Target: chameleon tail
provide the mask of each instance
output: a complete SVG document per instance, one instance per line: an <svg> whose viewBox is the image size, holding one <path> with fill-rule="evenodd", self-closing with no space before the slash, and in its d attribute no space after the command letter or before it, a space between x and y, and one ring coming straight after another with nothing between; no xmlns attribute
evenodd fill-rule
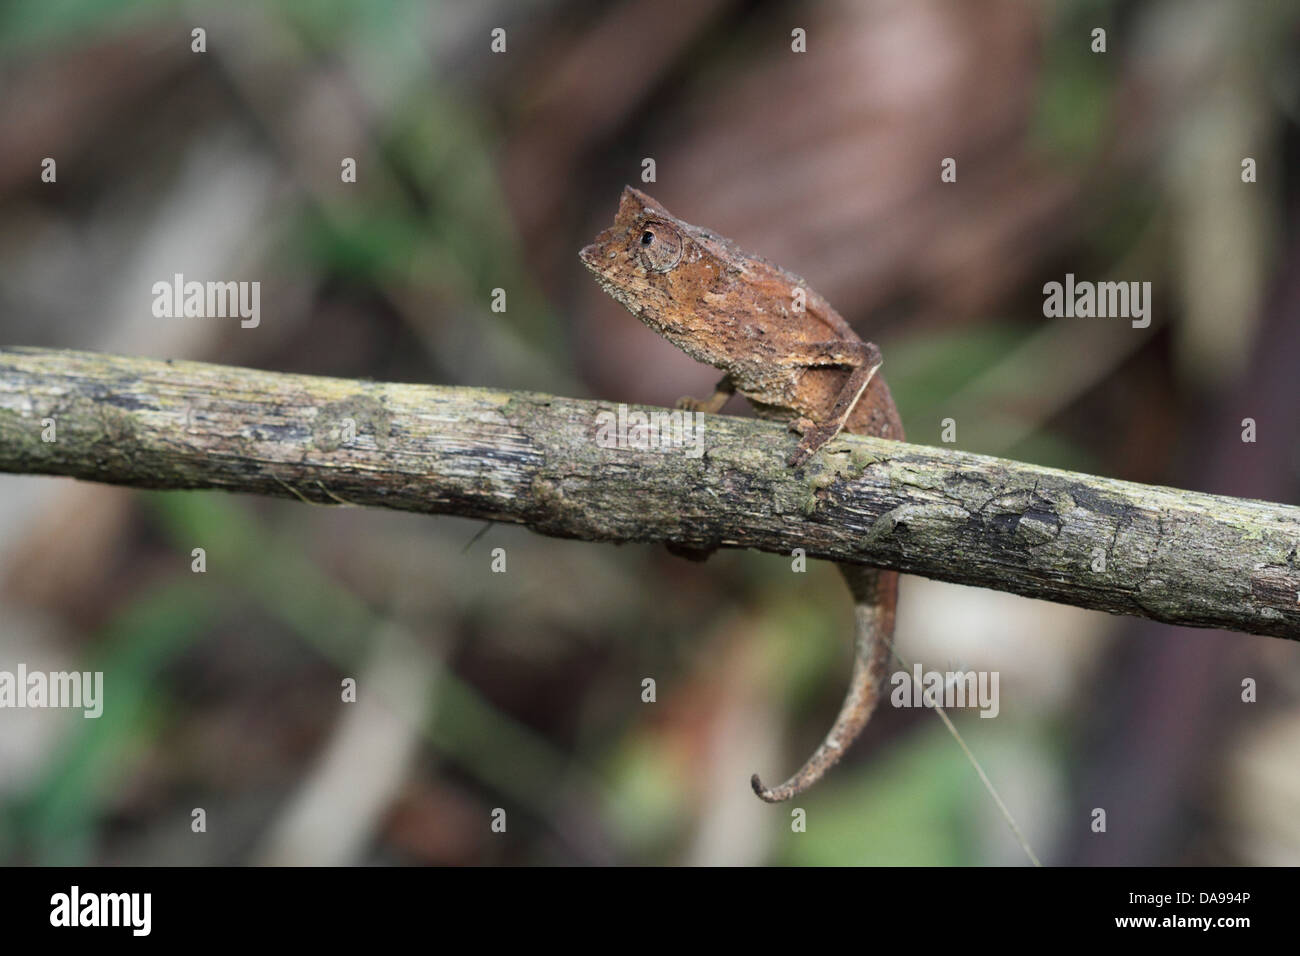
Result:
<svg viewBox="0 0 1300 956"><path fill-rule="evenodd" d="M854 661L850 684L838 716L823 742L798 772L777 787L765 788L757 774L753 775L751 783L756 795L766 802L774 803L786 800L802 792L817 782L837 762L863 729L875 708L891 652L897 599L898 573L852 565L838 565L852 593L855 607L855 642Z"/></svg>

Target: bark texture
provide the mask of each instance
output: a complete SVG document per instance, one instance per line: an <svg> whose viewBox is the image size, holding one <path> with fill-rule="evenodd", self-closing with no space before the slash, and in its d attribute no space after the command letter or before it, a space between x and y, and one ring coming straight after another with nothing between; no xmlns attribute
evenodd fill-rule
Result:
<svg viewBox="0 0 1300 956"><path fill-rule="evenodd" d="M1300 507L1125 482L938 448L845 434L799 469L784 464L797 439L776 422L704 415L703 454L609 446L598 439L618 415L618 404L480 389L356 381L60 350L0 348L0 471L54 475L154 489L212 489L520 523L543 534L604 542L662 541L688 552L734 546L880 567L1158 621L1297 638L1300 628Z"/></svg>

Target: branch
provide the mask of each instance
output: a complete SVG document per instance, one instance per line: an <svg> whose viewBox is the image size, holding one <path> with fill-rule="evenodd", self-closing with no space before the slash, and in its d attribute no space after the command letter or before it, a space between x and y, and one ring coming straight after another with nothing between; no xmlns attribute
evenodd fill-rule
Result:
<svg viewBox="0 0 1300 956"><path fill-rule="evenodd" d="M960 452L857 436L835 441L801 469L783 464L796 438L777 423L726 416L704 416L703 455L602 446L597 440L602 412L617 412L618 405L525 393L333 379L79 352L0 348L0 471L61 475L144 488L215 489L520 523L542 534L604 542L665 542L685 550L737 547L881 566L943 580L1177 624L1223 628L1294 638L1300 637L1300 508L1136 484ZM47 419L54 419L54 441L43 440Z"/></svg>

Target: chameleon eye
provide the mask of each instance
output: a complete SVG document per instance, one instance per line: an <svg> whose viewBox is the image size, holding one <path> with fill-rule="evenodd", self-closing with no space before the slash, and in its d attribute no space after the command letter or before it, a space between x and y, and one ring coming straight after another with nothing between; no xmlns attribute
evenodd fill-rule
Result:
<svg viewBox="0 0 1300 956"><path fill-rule="evenodd" d="M655 221L648 223L640 234L637 250L637 257L647 270L653 272L667 272L677 266L682 257L683 245L682 237L674 227L667 223Z"/></svg>

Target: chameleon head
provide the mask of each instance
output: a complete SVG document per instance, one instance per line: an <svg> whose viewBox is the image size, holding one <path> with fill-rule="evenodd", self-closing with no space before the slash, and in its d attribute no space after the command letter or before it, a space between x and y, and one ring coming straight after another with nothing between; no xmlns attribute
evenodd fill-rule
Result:
<svg viewBox="0 0 1300 956"><path fill-rule="evenodd" d="M689 227L673 216L650 196L629 186L624 189L613 225L599 233L593 243L583 248L579 254L582 261L609 294L648 323L658 325L657 318L671 310L663 308L673 297L671 273L681 264L693 260L698 251L687 231Z"/></svg>

